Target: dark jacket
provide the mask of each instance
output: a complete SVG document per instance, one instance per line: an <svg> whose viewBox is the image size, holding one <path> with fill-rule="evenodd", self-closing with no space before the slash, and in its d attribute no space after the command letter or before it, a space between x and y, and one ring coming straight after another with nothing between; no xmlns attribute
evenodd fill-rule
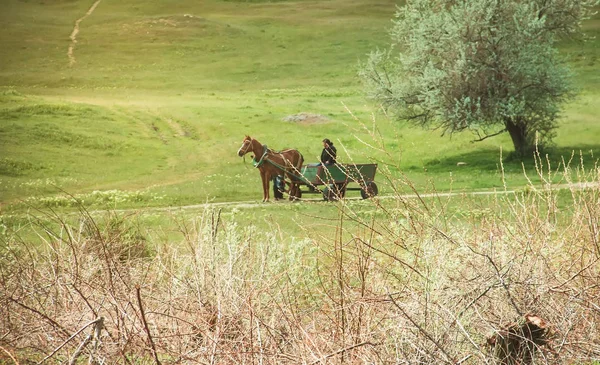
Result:
<svg viewBox="0 0 600 365"><path fill-rule="evenodd" d="M331 143L328 147L324 148L321 154L321 158L320 159L322 164L332 164L336 163L336 158L337 150Z"/></svg>

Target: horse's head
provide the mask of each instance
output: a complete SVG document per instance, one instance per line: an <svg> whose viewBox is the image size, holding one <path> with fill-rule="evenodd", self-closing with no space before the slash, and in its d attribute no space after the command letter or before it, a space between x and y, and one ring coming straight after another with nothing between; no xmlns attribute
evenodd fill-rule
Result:
<svg viewBox="0 0 600 365"><path fill-rule="evenodd" d="M246 135L242 143L242 144L237 153L239 157L241 157L245 155L247 153L252 151L253 150L252 145L252 139L251 137Z"/></svg>

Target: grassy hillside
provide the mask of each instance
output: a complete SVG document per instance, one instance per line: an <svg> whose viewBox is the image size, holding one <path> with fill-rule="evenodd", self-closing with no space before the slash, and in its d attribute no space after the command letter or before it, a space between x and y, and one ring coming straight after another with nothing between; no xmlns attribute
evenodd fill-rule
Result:
<svg viewBox="0 0 600 365"><path fill-rule="evenodd" d="M142 1L100 2L92 14L81 22L74 54L77 63L70 68L67 51L74 22L83 16L93 1L62 1L49 3L9 1L2 4L3 23L9 28L2 35L4 65L2 72L2 84L45 88L106 89L128 89L183 93L275 89L317 86L338 89L353 84L353 63L371 48L381 43L386 37L381 33L394 10L395 1L381 0L366 5L364 1L286 2L257 4L245 2L209 1L196 2L166 1L151 3Z"/></svg>
<svg viewBox="0 0 600 365"><path fill-rule="evenodd" d="M534 160L521 161L506 159L513 147L507 135L471 144L471 136L440 137L439 131L417 130L389 120L363 98L355 76L358 63L372 49L386 45L395 2L391 0L201 0L100 0L0 0L0 304L0 363L80 363L83 356L102 363L314 364L319 363L497 363L501 353L502 334L529 319L522 315L533 312L548 324L547 340L536 342L535 363L598 365L600 217L599 189L539 187L540 180L566 181L570 178L598 187L600 150L598 38L586 43L564 42L562 52L570 56L582 95L567 106L554 147ZM379 162L378 184L386 199L264 204L245 204L262 198L259 175L250 162L235 155L246 133L276 149L298 147L308 161L316 161L324 136L335 141L341 161ZM424 194L505 188L520 190L519 194ZM286 122L283 118L305 111L323 116L318 121ZM584 24L591 35L599 35L600 15ZM146 206L167 207L163 209L117 209ZM208 201L241 203L203 206ZM93 328L102 336L99 344L91 335ZM76 44L70 37L77 23ZM572 160L567 170L559 163Z"/></svg>
<svg viewBox="0 0 600 365"><path fill-rule="evenodd" d="M438 189L482 189L502 186L500 171L500 149L505 157L513 148L507 135L472 145L469 134L442 139L436 131L415 130L370 113L376 110L363 99L355 76L357 65L370 50L388 44L387 29L397 2L388 0L367 1L351 0L255 2L218 1L186 2L172 0L153 3L131 0L116 2L100 1L87 17L93 1L55 1L49 2L7 0L0 3L0 20L4 26L0 36L0 204L58 193L60 189L90 199L93 191L114 191L108 201L120 201L120 205L171 205L261 198L258 173L235 154L245 133L276 149L298 147L309 161L317 159L324 136L336 142L343 160L386 162L394 176L401 171L423 189L431 188L433 181ZM586 162L593 164L600 148L598 116L598 39L587 43L564 43L564 52L571 55L583 95L568 106L550 159L557 160L573 151L584 151ZM518 188L525 182L520 161L504 163L508 186ZM328 118L323 123L285 123L281 118L302 112L316 113ZM598 34L598 17L585 24L591 35ZM79 18L76 44L69 38ZM376 147L381 141L387 153ZM134 197L121 197L130 192Z"/></svg>

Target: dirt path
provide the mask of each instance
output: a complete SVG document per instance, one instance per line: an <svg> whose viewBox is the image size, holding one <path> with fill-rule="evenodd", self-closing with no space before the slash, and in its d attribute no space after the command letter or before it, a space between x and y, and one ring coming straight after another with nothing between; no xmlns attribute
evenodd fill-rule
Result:
<svg viewBox="0 0 600 365"><path fill-rule="evenodd" d="M300 204L303 202L323 202L323 198L320 197L316 198L303 198L298 202L291 202L285 199L278 201L272 201L265 203L259 200L251 201L223 202L197 204L191 205L172 207L159 207L136 209L136 208L117 210L113 211L120 212L151 212L164 211L162 212L176 211L197 210L201 209L222 207L243 209L257 207L281 204ZM511 190L501 191L485 191L449 193L413 194L402 195L399 197L406 199L441 197L463 196L466 195L470 196L483 195L502 195L513 194L517 191ZM378 196L377 199L387 199L398 198L394 194L387 196ZM346 197L345 200L364 200L359 196L355 197ZM318 193L314 196L320 196Z"/></svg>
<svg viewBox="0 0 600 365"><path fill-rule="evenodd" d="M243 209L248 208L259 207L267 205L286 204L301 204L302 201L309 202L322 202L324 199L320 198L304 198L299 202L290 202L286 200L264 203L258 200L254 201L223 202L198 204L173 207L135 208L130 209L114 210L116 212L155 212L159 211L168 212L203 209L215 207L222 207ZM382 196L378 196L377 199L391 199L400 197L406 199L441 197L468 196L495 195L504 195L515 194L518 190L488 190L486 191L456 192L444 192L420 194L406 194L398 196L394 195ZM596 182L590 182L586 183L560 184L551 187L552 190L567 189L579 190L586 189L600 189L600 183ZM362 200L362 197L348 197L344 200ZM540 186L534 186L533 189L545 189ZM103 211L93 211L97 213ZM316 193L315 196L320 196Z"/></svg>
<svg viewBox="0 0 600 365"><path fill-rule="evenodd" d="M74 26L73 30L70 36L71 42L69 46L67 54L69 59L69 66L72 67L76 62L74 54L75 44L76 46L77 41L76 37L79 32L80 28L80 23L85 19L92 14L101 1L102 0L96 0L92 6L87 11L84 16L76 20Z"/></svg>

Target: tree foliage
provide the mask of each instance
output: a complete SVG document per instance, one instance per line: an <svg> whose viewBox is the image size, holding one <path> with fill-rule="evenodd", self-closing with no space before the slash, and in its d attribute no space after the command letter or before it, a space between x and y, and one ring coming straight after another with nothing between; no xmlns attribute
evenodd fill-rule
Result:
<svg viewBox="0 0 600 365"><path fill-rule="evenodd" d="M510 134L517 153L522 155L530 150L538 134L540 143L551 140L556 128L561 104L573 95L573 87L569 81L571 72L555 47L559 37L579 37L582 23L598 0L536 0L530 1L508 0L413 0L398 9L391 32L392 46L388 50L372 52L367 63L362 67L360 74L370 97L377 101L399 119L406 119L419 126L441 128L445 134L469 130L477 134L479 141L503 132Z"/></svg>

